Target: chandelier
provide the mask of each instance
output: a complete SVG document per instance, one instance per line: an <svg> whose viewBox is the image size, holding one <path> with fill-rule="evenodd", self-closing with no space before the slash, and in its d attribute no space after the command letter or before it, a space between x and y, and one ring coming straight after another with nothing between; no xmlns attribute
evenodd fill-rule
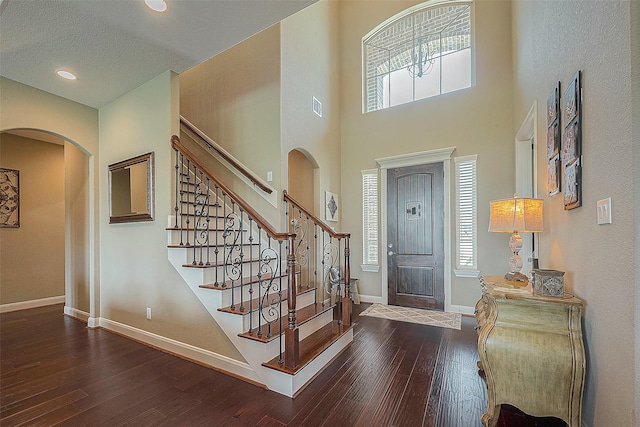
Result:
<svg viewBox="0 0 640 427"><path fill-rule="evenodd" d="M419 78L430 73L432 70L435 62L434 55L430 54L428 42L424 43L422 39L418 39L417 51L414 45L414 52L412 56L412 63L406 67L408 72L412 78L418 77Z"/></svg>

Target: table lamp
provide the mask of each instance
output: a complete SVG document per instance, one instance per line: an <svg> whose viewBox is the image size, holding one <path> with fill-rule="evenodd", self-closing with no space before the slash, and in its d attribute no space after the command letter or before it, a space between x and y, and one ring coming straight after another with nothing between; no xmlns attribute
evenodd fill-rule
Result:
<svg viewBox="0 0 640 427"><path fill-rule="evenodd" d="M520 272L523 264L519 252L522 247L522 239L519 234L521 232L539 232L543 231L543 200L532 198L518 198L516 193L513 198L509 199L490 201L490 218L489 231L494 232L507 232L512 234L509 240L509 246L512 252L509 263L511 271L505 275L506 280L528 281L528 277Z"/></svg>

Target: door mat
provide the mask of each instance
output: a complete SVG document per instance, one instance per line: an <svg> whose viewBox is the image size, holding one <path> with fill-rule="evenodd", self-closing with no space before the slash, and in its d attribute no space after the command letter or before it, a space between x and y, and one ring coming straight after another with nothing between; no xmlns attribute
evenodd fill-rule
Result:
<svg viewBox="0 0 640 427"><path fill-rule="evenodd" d="M424 309L413 308L378 304L372 304L372 306L363 311L359 316L368 316L427 325L461 330L461 313L453 313Z"/></svg>

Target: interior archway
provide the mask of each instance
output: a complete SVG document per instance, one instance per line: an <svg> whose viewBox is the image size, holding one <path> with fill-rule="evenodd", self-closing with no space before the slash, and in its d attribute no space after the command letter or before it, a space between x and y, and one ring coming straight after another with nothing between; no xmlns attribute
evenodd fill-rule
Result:
<svg viewBox="0 0 640 427"><path fill-rule="evenodd" d="M318 214L319 206L317 186L317 180L318 166L314 159L308 152L298 149L293 149L288 154L288 193L304 207L315 214Z"/></svg>
<svg viewBox="0 0 640 427"><path fill-rule="evenodd" d="M89 258L90 254L89 180L89 155L74 143L57 134L37 129L12 129L0 132L3 168L20 170L21 227L12 229L3 229L3 256L2 262L3 276L11 274L11 280L3 278L3 294L16 288L9 300L0 302L19 308L31 304L41 305L65 301L65 312L71 310L70 314L89 313L91 303ZM17 263L13 258L18 257L23 260ZM29 264L26 268L21 262Z"/></svg>

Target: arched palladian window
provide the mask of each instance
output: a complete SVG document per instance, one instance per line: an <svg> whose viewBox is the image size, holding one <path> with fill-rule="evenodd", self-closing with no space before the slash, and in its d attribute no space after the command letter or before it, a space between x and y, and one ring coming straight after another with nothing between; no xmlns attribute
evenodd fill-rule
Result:
<svg viewBox="0 0 640 427"><path fill-rule="evenodd" d="M369 112L470 87L472 83L472 1L435 1L431 0L406 10L381 24L363 38L364 81L363 112Z"/></svg>

